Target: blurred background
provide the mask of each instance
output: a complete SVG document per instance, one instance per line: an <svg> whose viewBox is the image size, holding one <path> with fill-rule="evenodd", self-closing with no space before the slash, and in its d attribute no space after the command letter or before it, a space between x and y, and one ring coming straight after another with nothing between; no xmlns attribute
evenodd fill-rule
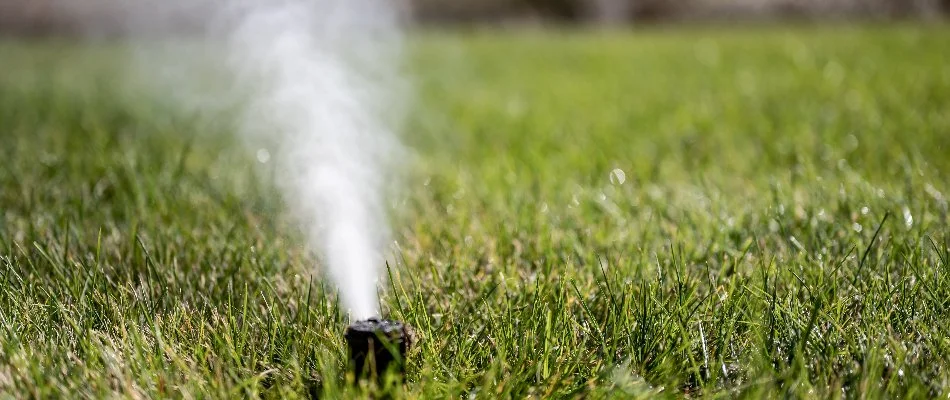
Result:
<svg viewBox="0 0 950 400"><path fill-rule="evenodd" d="M950 12L950 0L450 0L408 0L413 20L424 25L474 25L577 24L601 26L665 22L789 20L804 21L854 19L874 20L917 19L932 20L945 18ZM123 0L0 0L0 32L25 35L78 34L97 36L123 35L126 26ZM156 15L156 20L173 22L177 30L201 27L204 22L193 16L206 14L194 9L195 5L172 11L163 11L172 15ZM197 1L193 4L209 3Z"/></svg>

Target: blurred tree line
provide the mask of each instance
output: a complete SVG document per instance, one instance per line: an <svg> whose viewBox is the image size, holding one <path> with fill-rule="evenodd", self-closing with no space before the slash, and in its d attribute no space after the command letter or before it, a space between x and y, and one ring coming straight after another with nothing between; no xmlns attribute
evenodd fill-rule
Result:
<svg viewBox="0 0 950 400"><path fill-rule="evenodd" d="M866 18L887 19L940 18L950 14L950 0L467 0L414 0L415 14L419 20L437 23L500 21L518 21L526 19L550 20L571 23L614 24L663 21L688 21L750 19L830 19Z"/></svg>
<svg viewBox="0 0 950 400"><path fill-rule="evenodd" d="M403 0L416 23L444 25L465 24L511 24L536 23L590 24L602 25L672 21L803 19L938 19L950 15L950 0ZM19 34L121 34L129 25L122 10L130 4L146 5L126 0L0 0L0 32ZM208 0L178 1L178 12L156 16L156 26L177 31L200 28L204 21L194 17L208 13L195 12L194 8L214 4ZM150 21L135 21L146 24Z"/></svg>

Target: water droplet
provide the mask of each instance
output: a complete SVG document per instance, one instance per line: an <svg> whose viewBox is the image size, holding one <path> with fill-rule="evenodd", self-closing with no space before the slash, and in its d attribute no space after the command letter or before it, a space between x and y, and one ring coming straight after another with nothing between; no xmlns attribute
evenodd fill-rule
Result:
<svg viewBox="0 0 950 400"><path fill-rule="evenodd" d="M603 202L607 200L607 196L605 193L601 192L598 195L598 199Z"/></svg>
<svg viewBox="0 0 950 400"><path fill-rule="evenodd" d="M846 137L845 146L848 152L851 152L856 150L859 146L859 141L857 137L853 134L850 134Z"/></svg>
<svg viewBox="0 0 950 400"><path fill-rule="evenodd" d="M548 205L545 201L544 203L542 203L540 210L541 213L547 213L549 209Z"/></svg>
<svg viewBox="0 0 950 400"><path fill-rule="evenodd" d="M944 195L928 182L925 186L925 192L933 198L933 199L939 203L945 203L945 199Z"/></svg>
<svg viewBox="0 0 950 400"><path fill-rule="evenodd" d="M271 156L268 150L263 148L257 150L256 155L257 160L261 163L266 163L270 160Z"/></svg>
<svg viewBox="0 0 950 400"><path fill-rule="evenodd" d="M620 185L624 184L626 178L623 170L617 168L612 170L610 174L610 180L612 184L616 185Z"/></svg>
<svg viewBox="0 0 950 400"><path fill-rule="evenodd" d="M805 252L805 250L804 246L800 243L796 237L790 235L789 239L793 246L800 250L800 251Z"/></svg>
<svg viewBox="0 0 950 400"><path fill-rule="evenodd" d="M870 212L869 207L865 206L861 208L861 213L862 215L866 215Z"/></svg>
<svg viewBox="0 0 950 400"><path fill-rule="evenodd" d="M909 229L913 226L914 220L913 216L910 211L908 207L904 207L903 211L903 215L905 224L905 226Z"/></svg>
<svg viewBox="0 0 950 400"><path fill-rule="evenodd" d="M854 223L852 226L852 228L854 231L859 233L863 231L863 226L858 223Z"/></svg>
<svg viewBox="0 0 950 400"><path fill-rule="evenodd" d="M838 160L837 165L838 170L839 170L843 171L848 169L848 164L847 160L842 158Z"/></svg>

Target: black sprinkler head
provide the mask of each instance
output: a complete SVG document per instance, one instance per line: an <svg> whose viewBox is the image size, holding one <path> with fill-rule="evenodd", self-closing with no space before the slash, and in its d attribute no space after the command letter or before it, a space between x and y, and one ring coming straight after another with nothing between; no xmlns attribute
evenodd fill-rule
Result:
<svg viewBox="0 0 950 400"><path fill-rule="evenodd" d="M344 337L349 348L350 366L358 382L361 377L374 377L381 382L387 370L392 370L401 380L404 376L405 370L405 358L414 341L414 337L412 329L401 322L374 318L353 323L347 328Z"/></svg>

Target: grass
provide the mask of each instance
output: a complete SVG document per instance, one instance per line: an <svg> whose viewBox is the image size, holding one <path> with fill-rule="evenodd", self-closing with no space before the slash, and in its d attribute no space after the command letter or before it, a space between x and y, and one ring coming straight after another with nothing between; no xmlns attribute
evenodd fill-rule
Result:
<svg viewBox="0 0 950 400"><path fill-rule="evenodd" d="M381 289L385 313L413 325L423 339L409 359L408 383L401 387L355 389L346 383L343 331L347 323L291 223L281 213L280 201L251 153L231 137L227 124L179 110L121 86L122 52L113 45L5 40L0 46L0 161L0 390L4 397L294 398L317 394L330 399L386 391L399 398L876 397L947 397L950 392L950 59L950 30L942 26L665 29L624 33L509 33L425 34L415 37L410 64L418 101L403 135L412 150L404 189L392 198L398 257Z"/></svg>

